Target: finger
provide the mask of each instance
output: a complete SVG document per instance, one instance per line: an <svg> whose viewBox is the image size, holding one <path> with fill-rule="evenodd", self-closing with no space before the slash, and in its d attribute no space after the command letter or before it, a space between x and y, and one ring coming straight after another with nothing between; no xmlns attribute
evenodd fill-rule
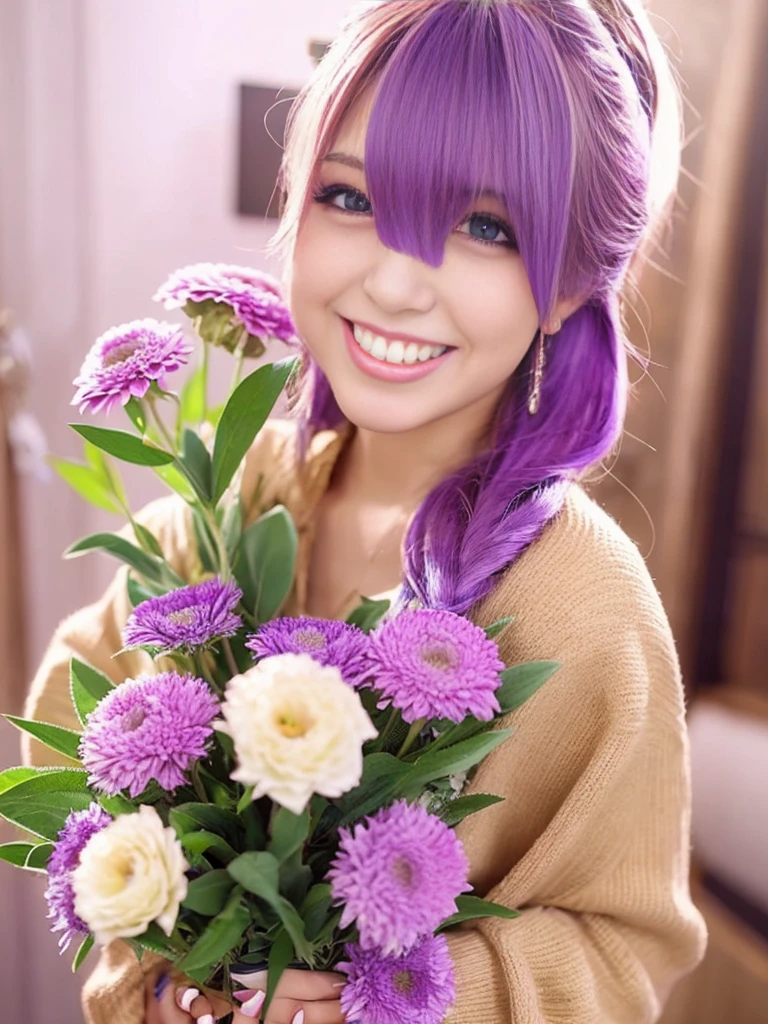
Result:
<svg viewBox="0 0 768 1024"><path fill-rule="evenodd" d="M215 1018L212 1004L200 990L191 986L184 985L176 987L176 1001L179 1008L189 1014L197 1024L214 1024Z"/></svg>
<svg viewBox="0 0 768 1024"><path fill-rule="evenodd" d="M282 974L275 993L276 998L290 997L296 1001L338 1000L341 988L346 982L345 976L341 974L328 972L316 972L305 970L288 969ZM253 987L258 988L265 987L257 982Z"/></svg>
<svg viewBox="0 0 768 1024"><path fill-rule="evenodd" d="M161 995L158 1002L161 1024L192 1024L192 1019L189 1013L184 1011L177 1003L176 994L178 979L174 983L173 979L162 988L158 985L155 991ZM182 989L189 987L189 983L182 984Z"/></svg>
<svg viewBox="0 0 768 1024"><path fill-rule="evenodd" d="M342 1013L339 999L301 1003L294 999L275 998L271 1004L264 1024L345 1024L345 1019Z"/></svg>

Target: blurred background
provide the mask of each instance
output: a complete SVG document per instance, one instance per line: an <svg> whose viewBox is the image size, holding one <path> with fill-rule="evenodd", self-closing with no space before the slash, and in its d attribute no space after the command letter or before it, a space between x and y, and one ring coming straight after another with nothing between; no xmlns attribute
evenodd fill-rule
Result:
<svg viewBox="0 0 768 1024"><path fill-rule="evenodd" d="M44 454L79 457L79 440L64 425L73 418L70 384L95 337L114 324L161 313L150 297L172 269L200 260L239 263L276 272L261 252L276 223L266 217L280 149L268 134L280 139L289 101L335 32L347 0L0 0L0 708L18 713L29 680L58 621L98 596L114 570L104 557L62 562L60 553L78 537L122 524L83 502L48 468ZM652 356L650 373L637 381L622 452L590 489L640 546L661 593L677 639L687 685L694 779L693 887L711 930L707 960L672 996L663 1024L768 1023L768 304L768 3L764 0L652 0L649 6L681 77L686 105L685 170L671 230L645 270L628 318L633 342ZM41 882L0 863L2 1017L37 1024L80 1021L79 984L46 928ZM162 492L142 471L125 475L134 508ZM18 733L1 723L1 766L19 763ZM224 389L228 365L215 368Z"/></svg>

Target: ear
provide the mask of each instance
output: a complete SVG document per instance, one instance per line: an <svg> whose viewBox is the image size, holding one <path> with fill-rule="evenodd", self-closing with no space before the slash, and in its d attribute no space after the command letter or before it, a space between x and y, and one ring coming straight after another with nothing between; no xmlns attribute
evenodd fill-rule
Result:
<svg viewBox="0 0 768 1024"><path fill-rule="evenodd" d="M584 297L576 297L574 298L562 299L557 305L552 315L546 319L542 325L545 334L549 336L557 334L562 327L563 323L581 307L585 301Z"/></svg>

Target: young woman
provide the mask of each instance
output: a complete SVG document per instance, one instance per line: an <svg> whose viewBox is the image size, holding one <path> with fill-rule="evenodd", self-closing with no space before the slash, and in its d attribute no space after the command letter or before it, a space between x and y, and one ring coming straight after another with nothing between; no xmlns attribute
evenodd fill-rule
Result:
<svg viewBox="0 0 768 1024"><path fill-rule="evenodd" d="M679 158L678 106L669 67L638 0L390 0L362 5L350 19L295 106L283 163L284 213L274 247L283 256L292 309L303 344L304 374L294 423L272 424L246 461L241 494L251 516L280 500L293 512L300 534L299 566L289 612L338 618L364 593L465 613L480 624L514 615L499 644L505 661L557 659L562 670L513 716L514 735L481 766L469 787L507 799L461 825L477 892L522 910L516 921L478 921L449 936L459 994L448 1020L460 1024L648 1024L657 1020L672 985L702 959L706 930L688 895L689 775L683 694L673 640L655 587L635 546L577 483L619 440L626 405L628 344L620 317L620 294L629 267L674 187ZM161 965L116 943L105 952L83 995L89 1022L210 1022L230 1009L164 977ZM62 623L33 685L29 713L49 721L67 721L66 665L74 651L121 679L140 669L133 654L110 660L129 610L122 572L101 602ZM271 1024L341 1024L337 976L287 972L266 1020ZM144 512L180 572L192 572L195 557L183 508L170 498Z"/></svg>

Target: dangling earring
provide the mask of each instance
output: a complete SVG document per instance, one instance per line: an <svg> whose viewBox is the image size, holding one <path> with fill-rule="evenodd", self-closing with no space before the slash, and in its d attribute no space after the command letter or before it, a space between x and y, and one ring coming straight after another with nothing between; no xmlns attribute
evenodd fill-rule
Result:
<svg viewBox="0 0 768 1024"><path fill-rule="evenodd" d="M545 350L546 336L542 327L539 334L536 344L537 346L535 358L533 385L530 391L528 403L528 411L531 416L536 415L539 411L541 396L541 388L545 364Z"/></svg>

